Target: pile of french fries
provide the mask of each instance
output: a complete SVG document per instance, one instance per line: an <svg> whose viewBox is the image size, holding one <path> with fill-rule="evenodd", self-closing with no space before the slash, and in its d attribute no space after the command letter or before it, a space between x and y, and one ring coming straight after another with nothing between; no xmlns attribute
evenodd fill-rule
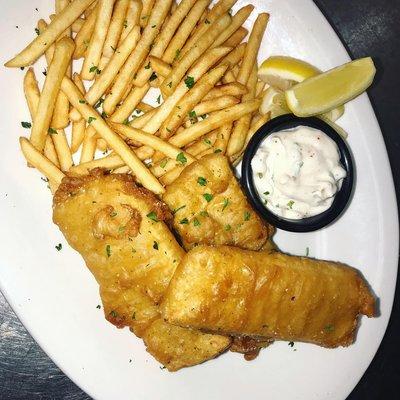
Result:
<svg viewBox="0 0 400 400"><path fill-rule="evenodd" d="M48 22L39 20L36 29L37 37L23 50L6 64L7 67L27 67L44 55L48 65L44 86L39 89L33 68L28 69L24 78L24 90L32 121L30 138L20 137L21 149L29 165L36 168L49 179L50 187L54 192L65 175L86 175L92 168L101 167L116 173L131 173L145 187L157 194L163 194L165 186L173 182L185 167L205 155L213 152L226 154L234 165L239 161L250 138L270 117L258 112L265 85L257 78L257 54L270 16L265 13L259 14L247 40L248 31L243 25L253 10L253 5L244 6L235 13L231 11L237 0L220 0L211 6L211 0L183 0L178 4L172 0L55 0L55 14L50 16ZM154 108L144 101L150 91L157 100ZM74 166L73 156L80 159Z"/></svg>

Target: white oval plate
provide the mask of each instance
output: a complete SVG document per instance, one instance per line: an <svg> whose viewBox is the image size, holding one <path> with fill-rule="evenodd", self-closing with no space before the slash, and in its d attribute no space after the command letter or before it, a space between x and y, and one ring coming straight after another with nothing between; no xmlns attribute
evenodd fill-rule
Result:
<svg viewBox="0 0 400 400"><path fill-rule="evenodd" d="M69 377L95 399L231 399L344 399L356 384L373 358L385 331L391 310L396 280L398 245L398 224L396 203L390 167L379 127L367 96L363 95L347 106L345 115L339 123L349 132L349 142L353 151L358 173L355 194L349 209L338 222L326 229L310 234L277 233L277 241L282 250L304 255L308 246L311 256L345 262L360 269L380 300L380 317L372 319L363 318L356 343L348 348L330 350L307 344L296 344L292 349L286 342L276 343L267 349L253 362L246 362L240 355L228 353L210 362L175 373L169 373L147 354L141 341L125 330L117 330L104 320L103 312L95 307L100 303L97 285L78 254L69 248L58 229L51 221L51 196L37 171L28 169L19 151L18 136L27 134L19 122L30 120L22 90L23 71L1 69L0 86L1 131L1 233L0 287L22 322L45 351ZM305 59L324 70L350 60L349 56L332 29L311 0L253 0L257 10L271 12L271 19L258 61L272 54L286 54ZM38 17L44 17L53 11L51 0L35 1L14 0L2 3L2 14L0 54L2 64L24 46L31 37ZM57 252L54 246L63 243L63 251ZM235 8L249 2L240 0ZM40 76L41 66L36 71Z"/></svg>

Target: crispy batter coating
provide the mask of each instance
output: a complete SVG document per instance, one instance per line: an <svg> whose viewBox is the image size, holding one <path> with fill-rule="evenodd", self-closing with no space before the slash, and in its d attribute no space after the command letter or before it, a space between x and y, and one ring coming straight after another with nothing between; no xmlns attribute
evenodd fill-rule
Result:
<svg viewBox="0 0 400 400"><path fill-rule="evenodd" d="M65 178L54 196L53 219L65 236L70 245L81 254L100 286L100 291L106 319L120 328L127 326L139 337L143 337L148 347L148 351L153 355L171 371L202 362L217 355L228 347L230 340L222 336L206 334L173 326L169 326L160 319L159 304L176 268L185 253L175 239L166 224L172 217L168 207L148 190L137 186L131 176L122 174L107 175L98 169L88 176L80 178ZM183 344L179 353L176 348L178 335ZM199 345L195 348L191 345L193 341Z"/></svg>
<svg viewBox="0 0 400 400"><path fill-rule="evenodd" d="M163 199L172 210L177 210L174 214L173 226L180 236L185 249L190 249L200 244L207 245L230 245L252 250L259 250L273 233L273 228L265 223L261 219L252 209L242 191L232 171L227 158L218 154L211 154L204 157L185 168L181 175L170 185L166 189Z"/></svg>
<svg viewBox="0 0 400 400"><path fill-rule="evenodd" d="M259 338L269 338L285 340L310 342L326 347L347 346L353 342L359 313L373 317L375 300L365 282L356 270L342 264L286 255L278 252L253 252L226 246L209 247L201 246L189 252L181 262L169 287L162 306L165 320L177 325L237 336L244 335Z"/></svg>

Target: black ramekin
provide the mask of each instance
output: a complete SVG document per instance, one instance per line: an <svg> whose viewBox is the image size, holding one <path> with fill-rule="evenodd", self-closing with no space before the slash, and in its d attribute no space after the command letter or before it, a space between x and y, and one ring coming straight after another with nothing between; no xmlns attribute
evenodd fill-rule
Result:
<svg viewBox="0 0 400 400"><path fill-rule="evenodd" d="M293 232L309 232L318 230L330 224L340 216L348 203L352 193L354 180L354 168L351 153L346 143L338 133L327 123L316 117L301 118L292 114L288 114L273 119L261 127L255 134L250 141L246 149L243 157L241 182L250 202L255 209L267 222L280 229ZM347 176L343 180L341 188L336 195L334 200L330 208L322 213L315 216L297 220L283 218L278 216L267 209L264 205L259 195L254 183L251 162L258 148L263 140L268 136L279 131L295 128L299 126L306 126L317 129L322 131L335 141L338 147L340 154L340 162L347 172Z"/></svg>

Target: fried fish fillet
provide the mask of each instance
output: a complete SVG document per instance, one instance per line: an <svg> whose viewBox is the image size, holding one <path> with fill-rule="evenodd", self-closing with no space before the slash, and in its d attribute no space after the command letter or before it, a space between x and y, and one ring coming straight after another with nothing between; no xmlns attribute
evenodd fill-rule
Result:
<svg viewBox="0 0 400 400"><path fill-rule="evenodd" d="M159 305L172 276L184 253L165 223L172 216L167 206L146 189L136 186L131 176L119 174L106 175L100 171L96 171L91 175L80 178L65 178L54 196L53 221L57 224L71 246L80 253L99 284L105 316L111 323L121 328L127 326L138 336L143 338L150 353L171 371L199 363L216 356L230 345L230 340L226 337L207 334L170 325L161 320Z"/></svg>
<svg viewBox="0 0 400 400"><path fill-rule="evenodd" d="M185 168L181 175L170 185L166 189L163 199L174 212L173 226L181 238L185 249L190 249L200 244L207 245L230 245L252 250L259 250L273 233L273 228L262 221L249 204L240 187L232 171L227 158L218 154L212 154L204 157Z"/></svg>
<svg viewBox="0 0 400 400"><path fill-rule="evenodd" d="M165 296L162 307L165 320L173 324L221 334L244 335L256 338L270 338L284 340L310 342L326 347L347 346L353 342L357 325L358 315L362 314L373 317L375 300L365 282L356 270L342 264L286 255L278 252L253 252L226 246L209 247L201 246L187 253L177 269Z"/></svg>

